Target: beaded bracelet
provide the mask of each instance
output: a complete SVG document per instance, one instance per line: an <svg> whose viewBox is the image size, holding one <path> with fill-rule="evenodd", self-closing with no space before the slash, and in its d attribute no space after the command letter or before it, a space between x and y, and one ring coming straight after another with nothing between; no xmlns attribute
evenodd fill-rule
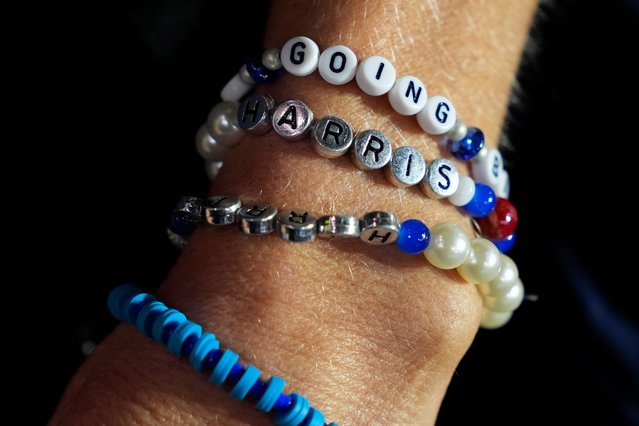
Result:
<svg viewBox="0 0 639 426"><path fill-rule="evenodd" d="M334 422L325 425L325 415L310 405L308 399L296 393L284 394L285 380L273 375L266 381L260 379L261 371L252 365L245 366L238 362L240 356L230 349L220 349L220 343L214 334L203 331L201 326L188 320L186 316L178 310L169 308L152 296L131 285L122 285L112 290L108 297L108 306L112 315L119 320L127 322L137 327L144 335L164 344L173 355L187 357L196 371L210 374L210 381L219 386L230 385L230 395L239 400L244 400L247 396L255 401L256 408L267 413L274 411L273 423L283 426L339 426Z"/></svg>
<svg viewBox="0 0 639 426"><path fill-rule="evenodd" d="M254 204L242 205L240 198L229 196L214 196L205 200L195 197L184 197L179 200L167 230L172 241L177 241L182 248L196 225L205 224L216 226L236 223L245 235L265 235L276 231L282 240L293 242L311 242L317 236L326 238L339 237L358 237L367 244L386 245L394 243L404 252L413 255L422 253L434 267L446 270L456 269L460 276L470 283L478 284L485 304L481 324L484 328L497 328L505 324L523 301L524 289L515 263L488 240L481 238L470 239L460 226L449 222L437 224L431 229L419 219L411 219L400 222L396 215L390 212L378 211L367 213L360 218L348 215L324 215L317 218L304 209L290 209L280 212L272 206L264 204Z"/></svg>

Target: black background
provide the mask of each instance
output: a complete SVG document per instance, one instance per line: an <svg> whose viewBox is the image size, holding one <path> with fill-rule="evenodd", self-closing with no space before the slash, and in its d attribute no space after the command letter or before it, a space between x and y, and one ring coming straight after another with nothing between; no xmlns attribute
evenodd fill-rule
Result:
<svg viewBox="0 0 639 426"><path fill-rule="evenodd" d="M180 194L204 194L208 183L193 144L194 133L218 98L219 89L238 68L247 52L259 48L269 5L256 2L163 1L93 2L71 6L28 4L4 7L4 119L5 123L3 180L7 185L2 219L5 226L5 323L11 332L2 348L17 359L4 367L20 372L20 380L9 385L20 402L29 402L34 409L18 411L25 424L46 422L71 375L84 358L81 345L100 341L115 325L104 305L109 288L130 281L152 292L161 281L178 255L164 237L165 215ZM636 176L632 167L637 151L636 68L629 63L638 53L638 2L585 0L557 2L541 9L534 32L535 37L523 65L505 133L516 149L505 153L512 179L512 197L520 212L519 242L514 252L528 293L539 296L538 302L525 302L509 325L500 331L481 332L455 374L438 420L438 425L518 425L570 420L571 424L606 425L639 424L639 338L635 292L637 286L635 212L627 203L637 200Z"/></svg>

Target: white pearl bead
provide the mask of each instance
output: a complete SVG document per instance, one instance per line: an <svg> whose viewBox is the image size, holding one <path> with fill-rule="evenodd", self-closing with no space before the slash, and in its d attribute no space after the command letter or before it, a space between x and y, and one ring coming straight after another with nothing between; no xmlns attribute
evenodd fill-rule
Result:
<svg viewBox="0 0 639 426"><path fill-rule="evenodd" d="M512 316L512 312L499 312L488 309L484 309L481 317L480 326L485 329L494 329L499 328L506 324L510 320Z"/></svg>
<svg viewBox="0 0 639 426"><path fill-rule="evenodd" d="M497 197L508 199L510 190L510 181L509 174L506 170L502 170L497 187L494 189Z"/></svg>
<svg viewBox="0 0 639 426"><path fill-rule="evenodd" d="M264 51L262 57L262 64L268 69L273 71L278 69L282 67L282 63L280 57L280 49L276 48L269 48Z"/></svg>
<svg viewBox="0 0 639 426"><path fill-rule="evenodd" d="M434 226L431 230L431 234L429 246L424 252L425 256L431 264L438 268L447 270L456 268L466 260L469 254L470 248L470 240L462 228L454 223L446 222Z"/></svg>
<svg viewBox="0 0 639 426"><path fill-rule="evenodd" d="M320 51L318 45L308 37L298 36L287 41L281 49L280 58L283 66L290 74L301 77L309 75L315 71L318 67Z"/></svg>
<svg viewBox="0 0 639 426"><path fill-rule="evenodd" d="M388 94L390 103L394 110L400 114L408 116L416 114L425 107L427 100L427 93L425 85L416 77L408 75L398 78Z"/></svg>
<svg viewBox="0 0 639 426"><path fill-rule="evenodd" d="M237 102L245 95L254 87L255 83L252 79L248 82L244 79L246 78L242 73L243 71L247 73L245 67L243 66L238 73L233 76L226 84L223 88L220 93L220 98L225 101Z"/></svg>
<svg viewBox="0 0 639 426"><path fill-rule="evenodd" d="M487 296L499 297L504 295L509 292L511 288L515 285L519 277L518 269L514 261L509 257L503 254L500 257L500 269L497 277L486 284L484 294Z"/></svg>
<svg viewBox="0 0 639 426"><path fill-rule="evenodd" d="M496 246L489 240L482 238L476 238L470 242L471 248L467 260L457 268L458 273L467 281L475 284L486 283L492 280L498 275L500 267L500 253Z"/></svg>
<svg viewBox="0 0 639 426"><path fill-rule="evenodd" d="M497 297L487 296L484 297L484 306L494 311L503 312L512 312L520 306L524 298L525 294L523 284L520 279L517 279L514 286L505 294Z"/></svg>
<svg viewBox="0 0 639 426"><path fill-rule="evenodd" d="M213 161L223 161L229 150L228 147L221 144L209 134L206 125L201 125L196 134L195 141L196 149L200 156L206 160Z"/></svg>
<svg viewBox="0 0 639 426"><path fill-rule="evenodd" d="M335 85L342 85L351 81L355 76L357 68L357 58L354 52L346 46L342 45L336 45L328 48L322 52L319 58L318 70L323 79L329 83Z"/></svg>
<svg viewBox="0 0 639 426"><path fill-rule="evenodd" d="M449 131L447 137L448 140L455 142L459 141L466 136L468 130L467 126L463 120L457 119L452 127Z"/></svg>
<svg viewBox="0 0 639 426"><path fill-rule="evenodd" d="M475 191L475 183L471 177L465 176L460 176L459 179L458 187L455 193L448 197L448 199L452 205L459 207L463 206L469 203L472 199L474 195Z"/></svg>
<svg viewBox="0 0 639 426"><path fill-rule="evenodd" d="M356 74L356 82L362 91L371 96L379 96L387 93L393 86L396 80L396 72L392 63L385 58L380 56L372 56L364 59L359 65Z"/></svg>
<svg viewBox="0 0 639 426"><path fill-rule="evenodd" d="M226 146L231 147L239 143L244 133L237 125L237 113L238 103L225 101L219 103L213 107L208 116L206 125L210 135L220 143Z"/></svg>
<svg viewBox="0 0 639 426"><path fill-rule="evenodd" d="M472 162L472 173L475 181L487 184L493 189L497 188L501 175L503 172L503 160L499 150L490 148L492 149L488 149L487 154Z"/></svg>
<svg viewBox="0 0 639 426"><path fill-rule="evenodd" d="M428 99L424 108L417 113L416 117L419 124L425 132L434 135L440 135L450 131L456 122L456 111L452 103L446 98L442 96L435 96Z"/></svg>
<svg viewBox="0 0 639 426"><path fill-rule="evenodd" d="M214 181L219 173L219 172L223 165L223 161L207 161L205 165L205 169L208 177L210 181Z"/></svg>

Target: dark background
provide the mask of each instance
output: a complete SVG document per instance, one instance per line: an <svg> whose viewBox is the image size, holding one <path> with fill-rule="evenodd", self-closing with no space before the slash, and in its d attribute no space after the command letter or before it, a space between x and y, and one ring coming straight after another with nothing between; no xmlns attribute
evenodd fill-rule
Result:
<svg viewBox="0 0 639 426"><path fill-rule="evenodd" d="M83 350L100 341L116 324L106 311L107 290L126 281L153 292L178 256L164 235L165 216L179 195L206 193L207 180L193 144L194 133L216 101L222 85L239 67L246 52L259 48L269 5L256 2L161 1L95 2L71 6L29 4L4 7L4 78L5 163L1 171L6 187L3 214L5 229L5 323L10 332L2 348L17 359L4 368L19 372L21 379L9 385L20 402L30 401L32 410L18 410L24 424L47 422L69 378L84 358ZM455 374L440 415L438 425L524 425L560 421L588 425L639 425L639 342L637 298L635 210L627 204L637 199L637 179L632 166L637 153L637 69L629 63L638 55L639 4L630 0L546 2L539 14L504 133L516 149L505 153L512 179L512 198L520 212L519 242L514 252L528 293L540 300L525 302L509 325L500 331L481 332Z"/></svg>

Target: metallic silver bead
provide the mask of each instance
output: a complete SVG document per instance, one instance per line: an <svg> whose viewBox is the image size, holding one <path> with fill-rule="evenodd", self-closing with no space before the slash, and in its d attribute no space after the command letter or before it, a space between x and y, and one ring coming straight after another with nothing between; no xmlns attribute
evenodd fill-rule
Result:
<svg viewBox="0 0 639 426"><path fill-rule="evenodd" d="M196 197L186 196L179 199L177 204L174 210L174 212L180 220L193 223L202 223L202 205L203 203L201 199Z"/></svg>
<svg viewBox="0 0 639 426"><path fill-rule="evenodd" d="M280 49L276 48L269 48L264 51L262 55L262 63L267 69L272 70L277 70L282 67L282 63L280 57Z"/></svg>
<svg viewBox="0 0 639 426"><path fill-rule="evenodd" d="M360 239L365 242L376 245L390 244L396 241L399 235L400 227L400 222L393 213L381 211L369 212L361 218L360 229Z"/></svg>
<svg viewBox="0 0 639 426"><path fill-rule="evenodd" d="M243 100L240 104L237 111L237 116L238 126L245 131L260 135L267 133L271 128L271 115L274 108L274 101L270 97L258 94L252 94Z"/></svg>
<svg viewBox="0 0 639 426"><path fill-rule="evenodd" d="M420 152L415 148L407 146L397 148L392 154L392 157L385 169L385 173L389 181L394 185L401 188L415 185L422 181L426 172L426 162Z"/></svg>
<svg viewBox="0 0 639 426"><path fill-rule="evenodd" d="M223 165L223 161L207 161L205 165L205 170L208 177L210 181L214 181L219 173Z"/></svg>
<svg viewBox="0 0 639 426"><path fill-rule="evenodd" d="M326 215L317 219L316 232L318 237L322 237L326 238L333 237L357 237L360 235L359 220L357 217L344 215Z"/></svg>
<svg viewBox="0 0 639 426"><path fill-rule="evenodd" d="M167 236L172 245L178 249L183 249L187 244L187 240L185 237L178 234L171 230L172 229L167 228L166 230Z"/></svg>
<svg viewBox="0 0 639 426"><path fill-rule="evenodd" d="M355 136L351 153L351 157L356 167L362 170L370 170L379 169L385 166L391 160L392 154L392 148L390 140L381 132L374 130L366 130L359 133Z"/></svg>
<svg viewBox="0 0 639 426"><path fill-rule="evenodd" d="M227 146L223 145L213 138L208 131L207 127L204 123L198 130L195 137L195 141L196 149L201 157L206 160L215 161L223 161L229 150Z"/></svg>
<svg viewBox="0 0 639 426"><path fill-rule="evenodd" d="M446 139L455 142L459 141L466 136L468 130L466 125L463 120L457 119L455 123L451 129L447 134Z"/></svg>
<svg viewBox="0 0 639 426"><path fill-rule="evenodd" d="M234 146L239 143L243 135L242 131L237 124L237 109L239 104L235 102L223 101L213 107L208 116L206 125L210 135L220 143L228 147Z"/></svg>
<svg viewBox="0 0 639 426"><path fill-rule="evenodd" d="M353 132L352 128L347 122L340 118L335 116L325 116L318 120L314 125L311 134L313 142L313 148L318 154L326 158L334 158L342 155L347 152L351 145L353 140Z"/></svg>
<svg viewBox="0 0 639 426"><path fill-rule="evenodd" d="M421 182L420 185L425 194L431 198L436 199L447 197L455 193L459 185L460 178L457 169L451 161L443 158L437 158L429 164L424 178Z"/></svg>
<svg viewBox="0 0 639 426"><path fill-rule="evenodd" d="M304 210L300 209L294 209L281 212L278 216L278 227L280 236L284 241L299 242L306 242L314 240L316 233L316 218Z"/></svg>
<svg viewBox="0 0 639 426"><path fill-rule="evenodd" d="M255 84L255 81L250 74L247 69L246 65L242 65L238 72L238 74L241 80L245 83L253 85Z"/></svg>
<svg viewBox="0 0 639 426"><path fill-rule="evenodd" d="M228 196L214 196L206 199L203 204L203 218L206 223L210 225L225 225L235 223L236 212L241 208L241 201L239 198Z"/></svg>
<svg viewBox="0 0 639 426"><path fill-rule="evenodd" d="M237 212L237 218L240 230L245 234L250 235L262 235L267 234L273 231L275 226L277 211L275 208L267 205L258 205L254 204L241 207Z"/></svg>
<svg viewBox="0 0 639 426"><path fill-rule="evenodd" d="M292 141L301 139L308 133L311 127L313 119L313 114L310 108L300 100L294 99L285 101L278 105L275 109L272 116L272 125L275 131L284 139Z"/></svg>

